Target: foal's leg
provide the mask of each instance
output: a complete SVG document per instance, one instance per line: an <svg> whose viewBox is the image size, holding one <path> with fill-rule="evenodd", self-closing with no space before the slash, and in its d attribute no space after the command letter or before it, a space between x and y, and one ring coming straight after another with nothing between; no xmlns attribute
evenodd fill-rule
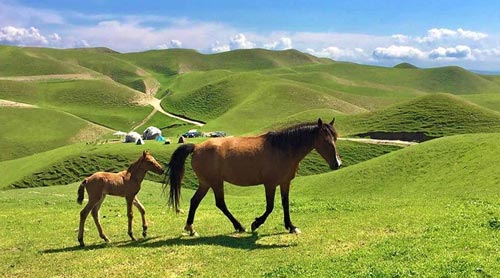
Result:
<svg viewBox="0 0 500 278"><path fill-rule="evenodd" d="M85 221L88 215L95 205L98 203L99 199L91 196L89 194L89 200L86 206L81 210L80 215L80 220L78 236L78 240L80 244L81 247L85 246L83 238Z"/></svg>
<svg viewBox="0 0 500 278"><path fill-rule="evenodd" d="M92 212L92 216L94 220L96 226L98 230L100 236L105 242L109 242L109 238L104 234L102 227L99 221L99 211L102 204L104 200L106 195L104 194L95 206L93 207Z"/></svg>
<svg viewBox="0 0 500 278"><path fill-rule="evenodd" d="M209 187L205 186L200 183L200 184L197 190L191 199L190 204L189 212L188 216L184 230L188 232L189 232L190 237L191 236L197 235L193 228L194 217L199 204L204 197L208 191Z"/></svg>
<svg viewBox="0 0 500 278"><path fill-rule="evenodd" d="M133 203L137 208L141 214L143 230L143 234L142 234L144 238L147 236L147 231L148 227L147 222L145 216L145 209L141 202L139 201L137 197L135 197L133 201Z"/></svg>
<svg viewBox="0 0 500 278"><path fill-rule="evenodd" d="M285 227L287 230L288 228L290 233L293 233L300 234L301 232L298 228L293 225L290 219L289 208L289 193L290 183L288 182L289 183L284 183L280 185L281 196L283 209L284 213L284 221Z"/></svg>
<svg viewBox="0 0 500 278"><path fill-rule="evenodd" d="M134 241L136 240L134 236L133 235L132 228L133 212L132 207L135 196L132 196L128 197L127 195L126 199L127 207L128 227L128 234L130 237L132 241Z"/></svg>
<svg viewBox="0 0 500 278"><path fill-rule="evenodd" d="M224 197L223 183L222 182L213 186L212 189L213 189L216 203L216 205L232 223L234 228L238 232L245 232L245 228L243 228L240 222L236 219L234 217L229 211L226 205Z"/></svg>
<svg viewBox="0 0 500 278"><path fill-rule="evenodd" d="M253 232L261 225L265 222L268 216L273 210L274 206L274 202L276 187L276 185L271 185L265 184L266 202L266 209L263 215L255 219L251 226Z"/></svg>

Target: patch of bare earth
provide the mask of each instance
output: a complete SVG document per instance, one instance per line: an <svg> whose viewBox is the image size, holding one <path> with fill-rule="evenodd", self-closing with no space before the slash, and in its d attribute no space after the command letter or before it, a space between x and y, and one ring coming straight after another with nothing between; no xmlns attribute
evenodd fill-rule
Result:
<svg viewBox="0 0 500 278"><path fill-rule="evenodd" d="M94 141L100 138L104 135L108 134L112 131L111 130L94 124L89 123L86 127L82 129L75 135L71 138L70 137L70 142L72 143L83 142L87 142Z"/></svg>
<svg viewBox="0 0 500 278"><path fill-rule="evenodd" d="M80 74L58 74L44 75L22 76L0 77L0 80L22 81L38 81L58 79L65 80L92 80L99 79L99 78L93 75L86 73L82 73Z"/></svg>
<svg viewBox="0 0 500 278"><path fill-rule="evenodd" d="M25 108L38 108L38 107L34 105L17 102L6 100L4 100L0 99L0 107L8 107Z"/></svg>

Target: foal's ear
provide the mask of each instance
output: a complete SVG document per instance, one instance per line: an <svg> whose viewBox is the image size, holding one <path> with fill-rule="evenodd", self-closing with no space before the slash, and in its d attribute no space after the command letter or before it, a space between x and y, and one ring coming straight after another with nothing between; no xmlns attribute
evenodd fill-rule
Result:
<svg viewBox="0 0 500 278"><path fill-rule="evenodd" d="M318 118L318 127L322 127L323 126L323 122L322 122L321 118Z"/></svg>
<svg viewBox="0 0 500 278"><path fill-rule="evenodd" d="M143 156L145 159L146 155L147 157L148 151L143 151Z"/></svg>
<svg viewBox="0 0 500 278"><path fill-rule="evenodd" d="M332 120L329 124L329 125L333 126L333 125L335 121L335 117L334 116Z"/></svg>

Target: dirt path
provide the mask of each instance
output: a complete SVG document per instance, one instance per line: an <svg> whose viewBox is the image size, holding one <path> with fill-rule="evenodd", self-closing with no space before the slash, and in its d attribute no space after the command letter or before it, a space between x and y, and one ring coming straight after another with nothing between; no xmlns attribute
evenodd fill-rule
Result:
<svg viewBox="0 0 500 278"><path fill-rule="evenodd" d="M143 120L138 124L131 129L134 130L143 125L157 112L159 112L169 117L177 119L200 127L205 124L197 121L191 120L178 116L172 114L165 111L161 106L161 100L155 97L157 92L160 87L160 83L153 77L148 73L139 67L136 72L139 75L145 78L144 81L146 94L138 102L143 105L150 105L153 107L153 111Z"/></svg>
<svg viewBox="0 0 500 278"><path fill-rule="evenodd" d="M339 138L338 140L350 141L364 143L372 144L387 145L399 146L404 147L413 145L418 144L417 142L413 142L397 140L382 140L378 139L358 138Z"/></svg>

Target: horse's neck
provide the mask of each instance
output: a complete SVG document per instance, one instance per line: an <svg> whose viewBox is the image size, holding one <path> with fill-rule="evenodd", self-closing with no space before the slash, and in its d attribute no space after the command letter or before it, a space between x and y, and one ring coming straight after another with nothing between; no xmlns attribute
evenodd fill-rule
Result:
<svg viewBox="0 0 500 278"><path fill-rule="evenodd" d="M297 161L297 163L304 159L306 155L307 155L313 150L314 146L305 146L295 151L297 152L292 153L292 159Z"/></svg>
<svg viewBox="0 0 500 278"><path fill-rule="evenodd" d="M134 165L126 171L126 175L130 178L129 179L136 182L140 185L145 176L147 172L147 170L141 168L137 165Z"/></svg>

